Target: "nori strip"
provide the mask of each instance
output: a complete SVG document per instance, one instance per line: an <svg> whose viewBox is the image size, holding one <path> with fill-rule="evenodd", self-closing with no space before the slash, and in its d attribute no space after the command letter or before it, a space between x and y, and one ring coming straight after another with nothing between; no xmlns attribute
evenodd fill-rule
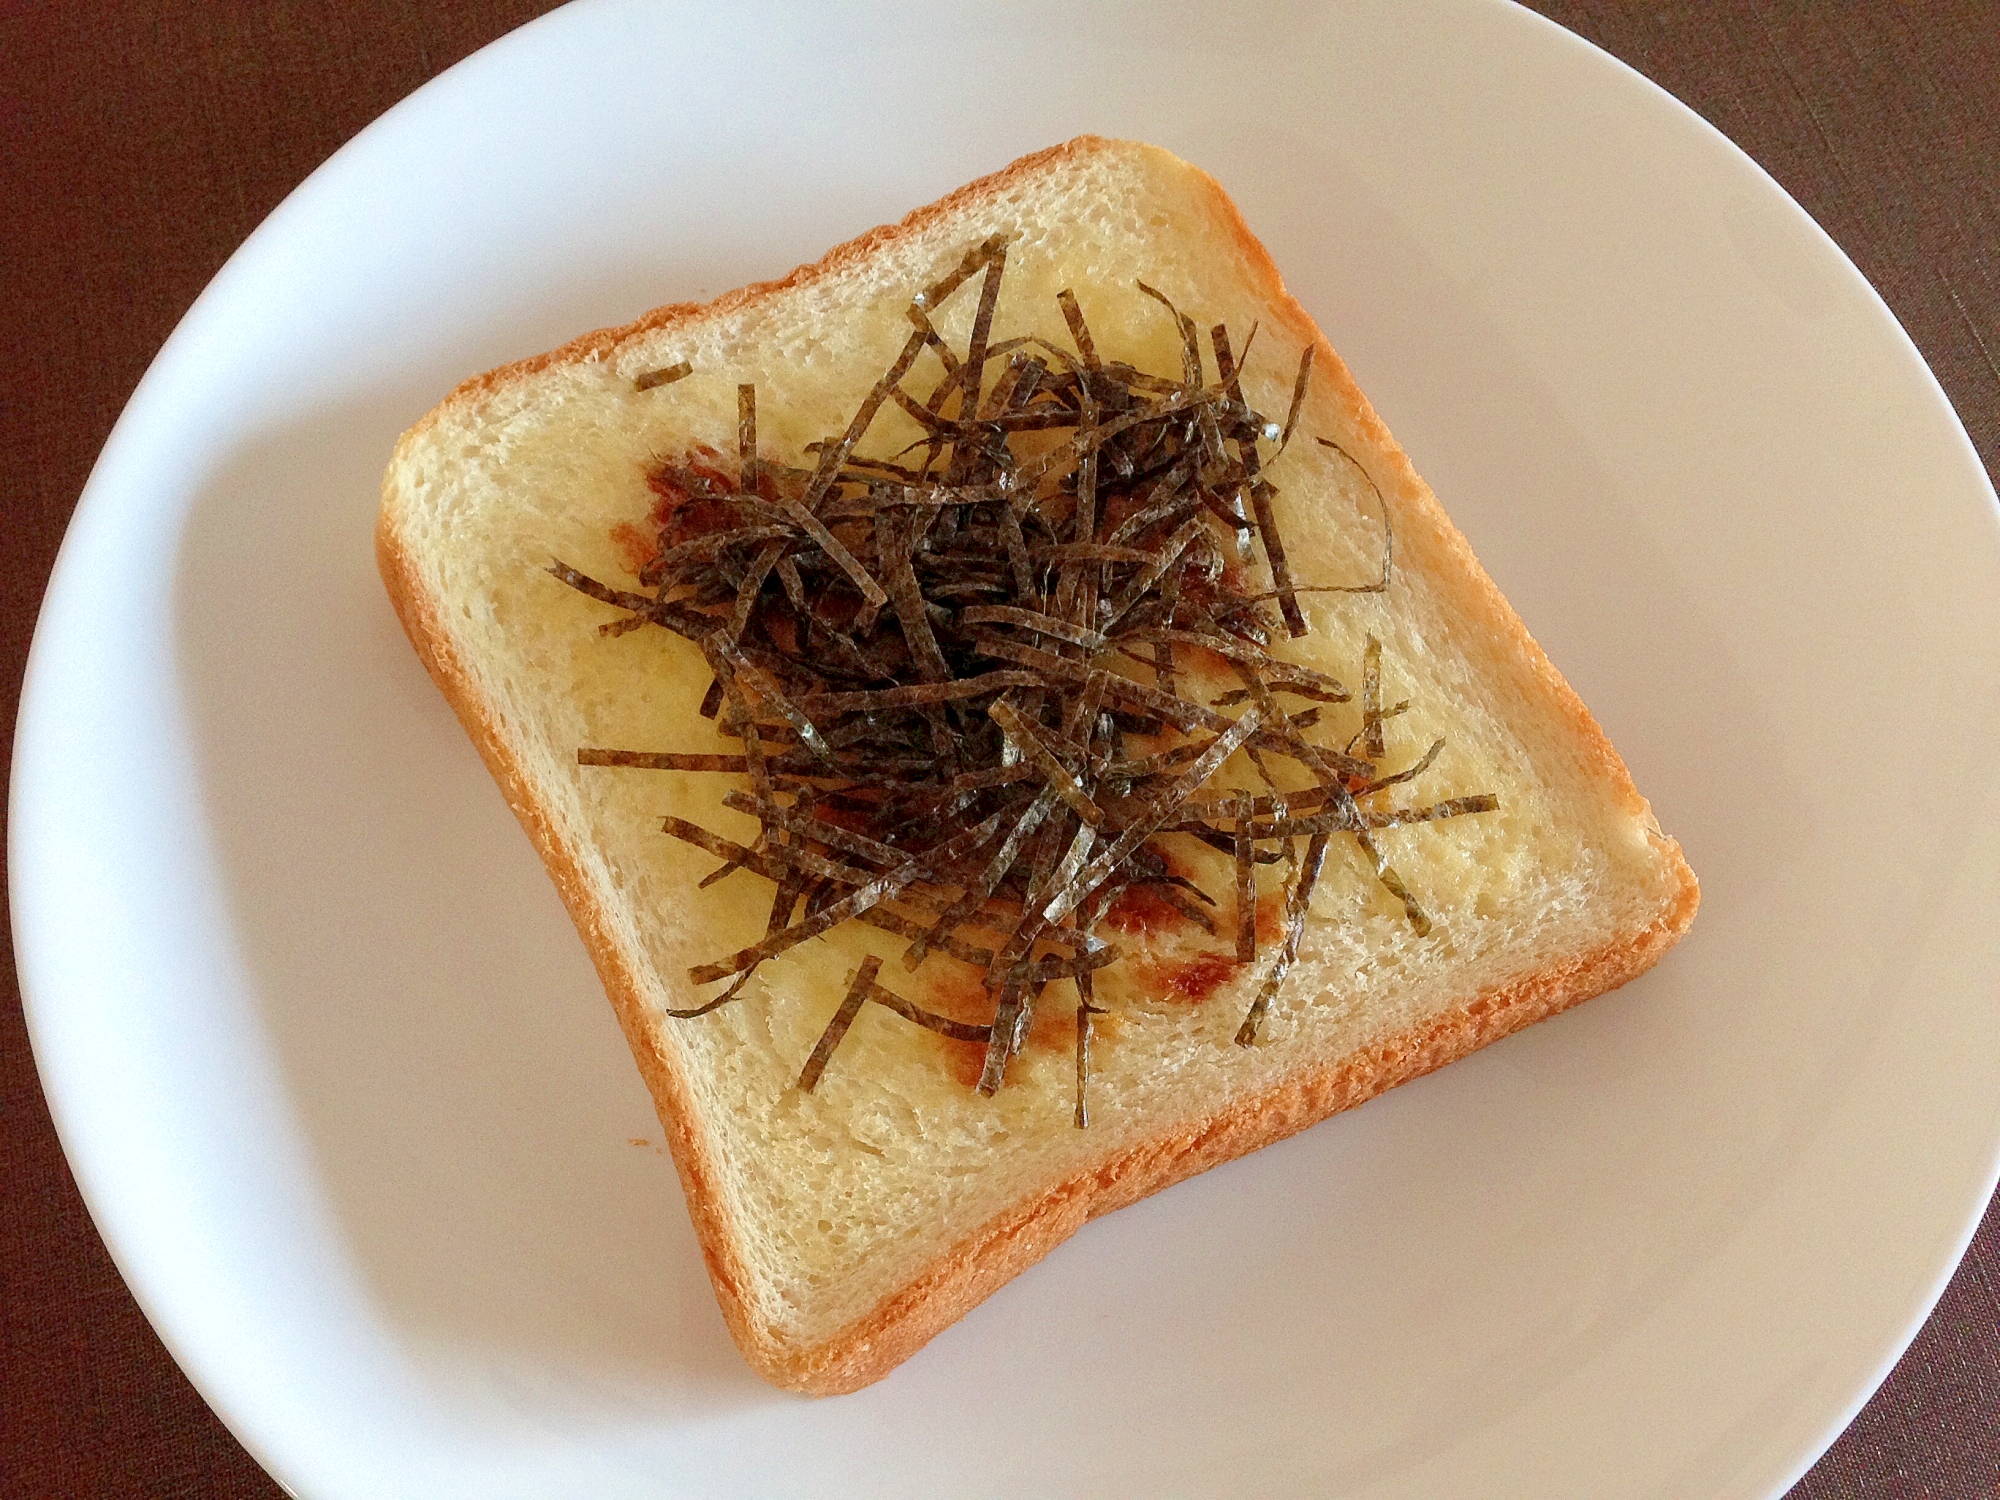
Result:
<svg viewBox="0 0 2000 1500"><path fill-rule="evenodd" d="M1045 788L1009 830L1001 845L977 878L906 951L904 958L906 968L915 969L942 935L953 931L977 910L992 894L1019 856L1022 846L1052 810L1057 798L1054 788Z"/></svg>
<svg viewBox="0 0 2000 1500"><path fill-rule="evenodd" d="M666 1008L663 1014L674 1019L696 1019L709 1014L719 1009L740 997L743 986L739 984L713 999L701 1005L685 1009Z"/></svg>
<svg viewBox="0 0 2000 1500"><path fill-rule="evenodd" d="M1298 603L1286 555L1271 504L1278 491L1267 481L1260 479L1250 487L1250 496L1275 587L1275 592L1290 635L1297 639L1308 634L1308 627Z"/></svg>
<svg viewBox="0 0 2000 1500"><path fill-rule="evenodd" d="M1041 594L1035 583L1031 560L1028 553L1019 510L1010 498L1000 510L1001 534L1017 595L1026 607L1039 613Z"/></svg>
<svg viewBox="0 0 2000 1500"><path fill-rule="evenodd" d="M1251 835L1256 799L1248 793L1241 793L1234 799L1236 823L1234 842L1237 911L1236 958L1239 963L1254 963L1256 956L1256 907L1257 895L1254 868L1254 846Z"/></svg>
<svg viewBox="0 0 2000 1500"><path fill-rule="evenodd" d="M1363 662L1361 756L1372 762L1379 762L1385 753L1381 691L1381 642L1371 634L1366 637Z"/></svg>
<svg viewBox="0 0 2000 1500"><path fill-rule="evenodd" d="M1230 659L1234 663L1249 663L1258 669L1258 679L1264 681L1271 691L1299 691L1302 695L1319 697L1320 701L1348 702L1351 695L1337 679L1309 667L1273 658L1260 646L1226 634L1167 628L1154 630L1138 630L1120 635L1121 642L1144 643L1158 641L1176 642L1199 647Z"/></svg>
<svg viewBox="0 0 2000 1500"><path fill-rule="evenodd" d="M1378 581L1369 585L1347 586L1316 586L1299 592L1385 593L1388 589L1394 557L1394 537L1392 520L1385 498L1366 468L1338 443L1320 436L1314 440L1321 445L1339 454L1358 470L1374 492L1382 512L1384 531L1384 552L1382 572Z"/></svg>
<svg viewBox="0 0 2000 1500"><path fill-rule="evenodd" d="M689 361L683 360L672 365L641 373L633 381L635 389L642 392L677 381L692 373L692 366Z"/></svg>
<svg viewBox="0 0 2000 1500"><path fill-rule="evenodd" d="M1165 790L1157 794L1140 817L1129 825L1113 845L1088 866L1071 886L1052 901L1044 914L1049 922L1059 922L1096 888L1152 833L1165 823L1188 797L1213 774L1255 728L1260 720L1260 711L1254 707L1206 747L1196 761Z"/></svg>
<svg viewBox="0 0 2000 1500"><path fill-rule="evenodd" d="M1288 415L1278 439L1280 452L1288 445L1303 406L1316 353L1316 346L1308 344L1302 353Z"/></svg>
<svg viewBox="0 0 2000 1500"><path fill-rule="evenodd" d="M1260 841L1326 832L1371 832L1498 810L1498 797L1492 794L1477 794L1447 800L1424 807L1372 811L1356 810L1350 800L1334 812L1287 818L1253 825L1253 838ZM1182 825L1176 825L1172 831L1194 831Z"/></svg>
<svg viewBox="0 0 2000 1500"><path fill-rule="evenodd" d="M983 267L992 256L1006 243L1007 237L1003 234L994 234L967 251L956 268L944 277L916 294L912 301L912 318L939 305L960 285Z"/></svg>
<svg viewBox="0 0 2000 1500"><path fill-rule="evenodd" d="M986 1057L976 1091L989 1098L1001 1086L1008 1063L1018 1050L1030 1023L1037 994L1030 994L1024 979L1012 979L1004 987L991 1029Z"/></svg>
<svg viewBox="0 0 2000 1500"><path fill-rule="evenodd" d="M757 457L758 451L756 397L755 385L746 383L738 385L738 421L739 489L745 493L754 493L757 488Z"/></svg>
<svg viewBox="0 0 2000 1500"><path fill-rule="evenodd" d="M1207 535L1206 527L1198 516L1183 524L1159 551L1144 558L1142 567L1112 600L1106 614L1106 627L1122 619L1148 590L1182 557L1186 550Z"/></svg>
<svg viewBox="0 0 2000 1500"><path fill-rule="evenodd" d="M661 830L728 859L731 867L747 868L773 881L783 880L788 866L784 860L733 843L685 821L671 816L664 819ZM859 921L907 939L920 938L925 932L925 926L878 905L858 914ZM993 951L953 938L933 942L933 947L977 968L985 968L994 959ZM1073 972L1070 963L1066 960L1053 963L1044 976L1051 979ZM1092 960L1098 965L1112 961L1109 956ZM787 858L798 859L798 853L787 851Z"/></svg>
<svg viewBox="0 0 2000 1500"><path fill-rule="evenodd" d="M1170 887L1155 890L1159 899L1182 916L1213 936L1217 930L1214 919L1198 905L1188 900ZM1210 899L1203 895L1204 900Z"/></svg>
<svg viewBox="0 0 2000 1500"><path fill-rule="evenodd" d="M1096 827L1088 822L1082 822L1073 836L1069 847L1034 894L1035 900L1051 889L1065 889L1075 881L1096 840Z"/></svg>
<svg viewBox="0 0 2000 1500"><path fill-rule="evenodd" d="M927 335L922 327L910 335L902 350L860 405L840 441L821 449L816 467L800 504L810 513L831 487L835 478L891 391L908 371L925 347Z"/></svg>
<svg viewBox="0 0 2000 1500"><path fill-rule="evenodd" d="M1009 357L982 405L978 414L981 419L1005 417L1015 410L1014 396L1029 366L1030 356L1017 352ZM989 350L989 357L997 356L999 349Z"/></svg>
<svg viewBox="0 0 2000 1500"><path fill-rule="evenodd" d="M1103 673L1105 695L1128 701L1157 714L1182 729L1201 728L1227 729L1233 721L1199 704L1167 694L1115 674ZM1092 670L1083 663L1062 658L1017 642L982 636L974 643L981 654L1035 668L1050 678L1087 686ZM1022 674L986 673L988 679ZM1026 685L1041 685L1042 679L1032 679Z"/></svg>
<svg viewBox="0 0 2000 1500"><path fill-rule="evenodd" d="M972 852L991 839L1000 827L1005 814L996 814L976 826L870 882L801 923L785 929L753 947L741 950L722 961L690 968L689 977L697 984L714 982L785 951L866 910L950 860Z"/></svg>
<svg viewBox="0 0 2000 1500"><path fill-rule="evenodd" d="M963 625L996 624L1012 625L1094 651L1104 648L1105 638L1100 634L1038 611L1007 606L971 606L960 611L959 620Z"/></svg>
<svg viewBox="0 0 2000 1500"><path fill-rule="evenodd" d="M755 797L760 807L771 805L774 800L759 727L749 712L734 674L726 671L720 657L718 640L712 636L702 640L704 654L716 682L721 685L727 717L718 719L718 725L727 732L734 732L744 745L747 773Z"/></svg>
<svg viewBox="0 0 2000 1500"><path fill-rule="evenodd" d="M678 572L681 563L708 559L744 542L788 538L796 535L796 529L788 525L755 525L705 533L658 554L646 567L651 581L656 582ZM646 600L648 605L658 601Z"/></svg>
<svg viewBox="0 0 2000 1500"><path fill-rule="evenodd" d="M1357 843L1373 863L1378 881L1403 903L1406 917L1419 937L1428 935L1432 928L1431 920L1367 831L1356 831L1354 835Z"/></svg>
<svg viewBox="0 0 2000 1500"><path fill-rule="evenodd" d="M1303 866L1288 896L1286 932L1279 953L1234 1038L1237 1045L1244 1047L1252 1046L1270 1005L1296 958L1302 937L1311 897L1325 863L1329 841L1328 834L1318 833L1311 838Z"/></svg>
<svg viewBox="0 0 2000 1500"><path fill-rule="evenodd" d="M1199 490L1189 488L1189 481L1193 478L1190 461L1184 458L1157 481L1148 493L1146 503L1122 521L1107 535L1106 540L1114 545L1129 542L1170 521L1180 521L1203 505L1203 496Z"/></svg>
<svg viewBox="0 0 2000 1500"><path fill-rule="evenodd" d="M980 403L984 368L988 355L987 346L1004 270L1007 248L1005 239L997 237L986 263L983 282L960 379L963 409L975 413Z"/></svg>
<svg viewBox="0 0 2000 1500"><path fill-rule="evenodd" d="M1357 798L1369 795L1390 786L1405 783L1416 778L1429 769L1443 749L1446 742L1441 738L1434 742L1419 760L1404 771L1372 780L1363 785L1352 788L1352 794Z"/></svg>
<svg viewBox="0 0 2000 1500"><path fill-rule="evenodd" d="M1198 390L1201 385L1202 372L1198 335L1193 320L1180 312L1171 300L1141 279L1135 283L1141 292L1162 304L1174 320L1182 336L1184 369L1184 383L1189 390Z"/></svg>
<svg viewBox="0 0 2000 1500"><path fill-rule="evenodd" d="M787 498L781 503L786 511L849 577L872 607L878 609L887 602L887 595L879 584L845 546L803 502Z"/></svg>
<svg viewBox="0 0 2000 1500"><path fill-rule="evenodd" d="M1071 289L1064 288L1056 294L1065 320L1086 369L1095 373L1102 368L1081 309Z"/></svg>
<svg viewBox="0 0 2000 1500"><path fill-rule="evenodd" d="M867 998L922 1027L954 1040L983 1043L989 1040L992 1028L990 1024L981 1026L960 1022L925 1009L876 983L869 990Z"/></svg>
<svg viewBox="0 0 2000 1500"><path fill-rule="evenodd" d="M891 389L890 397L927 432L931 441L952 438L974 443L998 433L1044 430L1074 425L1075 418L1062 410L1005 411L974 417L944 417L934 410L929 402L919 403L904 388Z"/></svg>
<svg viewBox="0 0 2000 1500"><path fill-rule="evenodd" d="M1014 706L1002 697L989 708L989 715L1017 745L1042 774L1048 787L1068 805L1087 826L1095 828L1104 821L1104 813L1079 785L1074 776L1036 730Z"/></svg>
<svg viewBox="0 0 2000 1500"><path fill-rule="evenodd" d="M868 997L881 963L880 957L871 954L864 959L853 977L845 997L805 1063L798 1080L799 1090L809 1093L814 1090L834 1052Z"/></svg>
<svg viewBox="0 0 2000 1500"><path fill-rule="evenodd" d="M1073 1124L1080 1130L1089 1127L1088 1092L1093 1034L1093 1017L1108 1013L1094 1004L1090 979L1088 973L1077 976L1079 999L1076 1016L1076 1099Z"/></svg>
<svg viewBox="0 0 2000 1500"><path fill-rule="evenodd" d="M788 925L802 897L811 900L814 883L813 877L804 869L796 867L786 871L784 876L775 884L771 908L767 921L766 936Z"/></svg>
<svg viewBox="0 0 2000 1500"><path fill-rule="evenodd" d="M1154 554L1139 549L1098 542L1070 542L1051 544L1031 550L1031 561L1038 563L1132 563L1149 564L1154 561Z"/></svg>
<svg viewBox="0 0 2000 1500"><path fill-rule="evenodd" d="M793 728L808 748L825 761L833 764L833 756L811 718L793 703L782 686L771 674L748 659L733 643L717 632L702 643L711 667L718 679L724 681L726 695L732 682L747 682L763 701L771 705Z"/></svg>
<svg viewBox="0 0 2000 1500"><path fill-rule="evenodd" d="M891 518L887 513L877 517L874 530L880 552L880 565L888 582L891 605L901 626L904 640L923 679L942 682L953 676L934 636L911 558L917 542L915 518L907 513Z"/></svg>
<svg viewBox="0 0 2000 1500"><path fill-rule="evenodd" d="M746 868L775 881L782 881L792 869L802 869L848 887L864 884L869 879L866 872L847 869L797 846L767 843L760 849L746 848L678 817L668 815L662 818L662 831L724 859L728 868Z"/></svg>
<svg viewBox="0 0 2000 1500"><path fill-rule="evenodd" d="M806 701L814 707L835 711L873 711L953 702L1004 691L1010 688L1042 686L1043 678L1027 672L1000 670L946 682L912 684L886 689L818 694Z"/></svg>
<svg viewBox="0 0 2000 1500"><path fill-rule="evenodd" d="M810 610L804 595L803 584L796 564L791 558L781 558L776 567L785 597L797 615L810 617Z"/></svg>
<svg viewBox="0 0 2000 1500"><path fill-rule="evenodd" d="M819 842L881 868L891 868L902 863L906 852L830 821L816 818L800 807L771 806L760 811L755 801L738 792L725 793L724 805L734 810L762 816L767 824ZM859 884L869 877L854 871L852 883Z"/></svg>
<svg viewBox="0 0 2000 1500"><path fill-rule="evenodd" d="M727 623L722 629L723 637L733 645L739 640L748 622L766 578L787 549L786 540L774 539L763 544L745 575Z"/></svg>
<svg viewBox="0 0 2000 1500"><path fill-rule="evenodd" d="M1087 673L1083 694L1075 700L1065 725L1065 735L1073 742L1080 742L1084 750L1085 760L1093 775L1101 776L1109 753L1100 755L1092 748L1105 722L1101 713L1103 697L1107 687L1109 674L1101 671ZM1109 737L1115 738L1115 727Z"/></svg>
<svg viewBox="0 0 2000 1500"><path fill-rule="evenodd" d="M552 561L548 571L567 585L601 602L643 613L659 602L646 595L614 589L556 559Z"/></svg>

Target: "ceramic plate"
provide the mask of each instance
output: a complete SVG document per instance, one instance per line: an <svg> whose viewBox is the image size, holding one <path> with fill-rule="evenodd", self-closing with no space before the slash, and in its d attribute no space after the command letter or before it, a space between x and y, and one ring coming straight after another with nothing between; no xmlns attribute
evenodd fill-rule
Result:
<svg viewBox="0 0 2000 1500"><path fill-rule="evenodd" d="M1201 6L668 7L603 0L538 21L424 87L317 171L235 255L157 358L95 468L47 597L24 698L12 794L13 915L37 1058L77 1178L118 1264L178 1361L247 1447L296 1494L317 1497L687 1496L1772 1496L1801 1473L1889 1368L1961 1253L2000 1158L2000 815L2000 531L1991 489L1937 385L1879 300L1825 236L1745 156L1644 80L1533 15L1487 0L1217 11ZM876 1387L815 1403L766 1389L739 1361L715 1306L647 1098L554 889L391 617L370 552L378 477L395 436L463 376L647 309L772 276L1020 154L1088 130L1158 141L1217 175L1536 634L1604 723L1705 885L1695 931L1651 976L1348 1115L1093 1224Z"/></svg>

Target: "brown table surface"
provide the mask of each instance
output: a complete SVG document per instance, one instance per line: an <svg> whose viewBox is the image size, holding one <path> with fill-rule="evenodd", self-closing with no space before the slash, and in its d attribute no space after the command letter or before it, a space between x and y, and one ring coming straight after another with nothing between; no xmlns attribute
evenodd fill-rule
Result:
<svg viewBox="0 0 2000 1500"><path fill-rule="evenodd" d="M354 0L318 7L287 0L0 0L0 270L7 291L0 371L0 490L7 543L0 551L0 630L8 746L35 614L58 544L96 453L149 360L214 272L282 196L363 125L441 69L548 7L546 0ZM1536 7L1635 66L1707 117L1767 168L1836 239L1886 298L1953 400L1991 474L2000 458L2000 4L1993 0L1657 0L1536 0ZM280 1493L214 1417L167 1356L116 1273L77 1195L43 1104L23 1025L9 942L8 1000L0 1010L0 1327L0 1495L270 1497ZM1793 1492L1793 1497L2000 1497L2000 1212L1990 1210L1970 1252L1910 1350L1855 1422Z"/></svg>

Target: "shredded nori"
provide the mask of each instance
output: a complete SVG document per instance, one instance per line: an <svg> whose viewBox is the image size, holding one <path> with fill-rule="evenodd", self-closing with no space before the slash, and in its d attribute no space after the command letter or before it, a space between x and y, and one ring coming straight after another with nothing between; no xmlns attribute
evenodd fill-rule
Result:
<svg viewBox="0 0 2000 1500"><path fill-rule="evenodd" d="M682 379L692 373L692 364L684 360L672 365L645 372L636 377L633 383L636 390L644 391Z"/></svg>
<svg viewBox="0 0 2000 1500"><path fill-rule="evenodd" d="M1287 896L1287 925L1282 947L1234 1039L1239 1046L1251 1047L1271 1002L1297 956L1311 895L1323 868L1328 847L1328 834L1320 833L1311 837L1304 863Z"/></svg>
<svg viewBox="0 0 2000 1500"><path fill-rule="evenodd" d="M1089 1126L1088 1092L1094 1024L1092 1019L1107 1012L1094 1004L1090 975L1086 972L1078 976L1077 984L1079 999L1076 1014L1076 1097L1074 1120L1076 1128L1083 1129Z"/></svg>
<svg viewBox="0 0 2000 1500"><path fill-rule="evenodd" d="M831 1057L869 996L881 964L880 957L871 954L864 959L852 979L848 992L804 1065L797 1086L804 1092L813 1091Z"/></svg>
<svg viewBox="0 0 2000 1500"><path fill-rule="evenodd" d="M1236 958L1239 963L1250 963L1256 960L1256 914L1255 849L1252 834L1256 798L1246 790L1233 799L1236 825L1234 838L1237 914Z"/></svg>
<svg viewBox="0 0 2000 1500"><path fill-rule="evenodd" d="M1121 957L1098 927L1139 894L1213 935L1215 898L1175 868L1168 840L1190 836L1232 858L1235 962L1258 964L1258 867L1283 865L1284 933L1235 1040L1250 1046L1302 944L1308 907L1334 834L1352 838L1420 935L1432 922L1374 838L1380 831L1494 810L1490 793L1392 808L1377 796L1426 775L1445 741L1401 769L1388 769L1385 724L1410 706L1383 703L1381 642L1368 634L1355 693L1330 674L1274 656L1273 641L1308 633L1302 594L1386 592L1395 541L1386 497L1343 446L1316 438L1362 473L1381 510L1385 545L1380 579L1366 584L1301 584L1291 575L1271 470L1304 413L1315 351L1303 350L1282 425L1247 405L1241 378L1257 329L1237 352L1223 324L1208 331L1216 381L1206 385L1199 326L1158 289L1138 284L1171 318L1181 356L1178 377L1143 372L1100 349L1070 288L1056 298L1075 352L1037 337L993 338L1009 244L995 235L911 301L909 337L838 436L807 445L803 467L760 452L756 387L739 384L735 464L710 447L652 469L657 541L633 591L553 563L556 578L618 612L603 634L657 625L698 645L713 677L699 711L742 744L741 755L583 747L580 766L730 774L748 782L723 800L760 824L748 846L670 816L661 829L721 860L703 885L746 871L773 884L768 924L758 943L689 971L696 984L729 982L719 995L674 1017L702 1016L741 996L759 966L850 920L901 938L909 971L937 952L982 970L993 1017L982 1025L933 1013L879 984L880 959L865 959L797 1079L810 1093L869 1000L942 1037L985 1047L979 1092L999 1089L1051 984L1076 988L1076 1126L1088 1125L1096 971ZM881 411L891 405L917 423L918 442L886 459L855 453ZM1323 710L1286 708L1278 698L1339 705L1358 699L1358 728L1335 745L1307 740ZM935 326L940 306L975 278L979 288L962 353ZM639 375L641 391L691 374L686 361ZM1217 784L1239 750L1255 775L1248 784ZM927 390L909 385L929 355L937 373ZM1269 587L1245 576L1260 547ZM1214 688L1215 662L1239 685Z"/></svg>

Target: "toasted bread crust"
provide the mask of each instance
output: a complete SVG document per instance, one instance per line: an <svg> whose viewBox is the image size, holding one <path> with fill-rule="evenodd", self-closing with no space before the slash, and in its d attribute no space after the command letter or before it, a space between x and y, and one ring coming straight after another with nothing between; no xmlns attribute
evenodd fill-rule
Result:
<svg viewBox="0 0 2000 1500"><path fill-rule="evenodd" d="M1278 270L1219 184L1198 173L1228 230L1295 338L1316 345L1316 369L1388 473L1373 476L1396 495L1399 527L1420 526L1454 559L1477 592L1477 611L1516 648L1523 670L1571 723L1594 769L1638 818L1679 884L1670 905L1653 924L1593 952L1477 996L1423 1025L1286 1082L1227 1111L1178 1125L1012 1208L954 1246L866 1314L824 1340L803 1345L783 1338L751 1308L740 1241L722 1192L719 1160L682 1073L654 1033L638 981L593 896L579 857L547 813L450 636L387 505L376 527L378 564L394 607L427 670L456 713L540 853L591 956L656 1104L725 1319L750 1364L776 1385L811 1394L847 1393L877 1380L1093 1218L1293 1133L1644 973L1685 933L1699 905L1699 888L1675 841L1656 831L1648 805L1595 719L1528 633L1310 317L1285 288ZM1123 144L1087 136L1034 153L888 225L877 227L778 280L748 285L705 304L676 303L463 382L401 439L398 457L453 410L553 366L606 359L633 341L689 320L728 317L772 296L824 280L943 219L973 209L1048 166Z"/></svg>

